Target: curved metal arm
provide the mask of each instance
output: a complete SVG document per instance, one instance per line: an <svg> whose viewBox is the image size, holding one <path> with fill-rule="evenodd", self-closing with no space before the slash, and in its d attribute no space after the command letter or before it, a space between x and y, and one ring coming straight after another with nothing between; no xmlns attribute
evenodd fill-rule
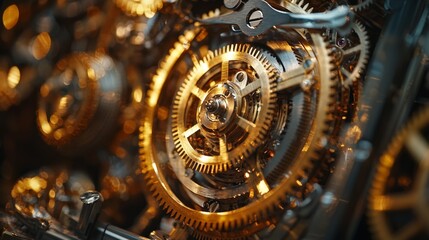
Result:
<svg viewBox="0 0 429 240"><path fill-rule="evenodd" d="M244 34L251 36L258 35L277 25L294 28L303 28L314 29L329 28L338 30L341 33L346 31L345 25L354 19L354 14L348 7L340 6L330 11L322 13L296 14L280 10L274 8L267 2L263 0L248 0L239 10L219 16L205 19L198 20L204 24L232 24L237 25Z"/></svg>

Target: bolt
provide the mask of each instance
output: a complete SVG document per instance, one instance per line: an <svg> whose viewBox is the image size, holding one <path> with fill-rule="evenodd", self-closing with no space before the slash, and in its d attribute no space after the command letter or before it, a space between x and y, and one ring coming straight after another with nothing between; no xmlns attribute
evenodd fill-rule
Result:
<svg viewBox="0 0 429 240"><path fill-rule="evenodd" d="M262 22L263 18L263 12L261 10L257 9L256 9L249 13L247 21L249 27L253 29L257 28Z"/></svg>
<svg viewBox="0 0 429 240"><path fill-rule="evenodd" d="M312 80L310 79L306 79L302 81L300 85L303 90L305 91L309 91L311 88L313 84Z"/></svg>
<svg viewBox="0 0 429 240"><path fill-rule="evenodd" d="M226 8L231 9L233 10L238 8L241 5L242 1L240 0L224 0L224 4Z"/></svg>
<svg viewBox="0 0 429 240"><path fill-rule="evenodd" d="M344 38L339 38L336 43L337 46L342 49L343 48L346 46L347 42L348 41Z"/></svg>
<svg viewBox="0 0 429 240"><path fill-rule="evenodd" d="M86 204L91 204L99 200L102 196L98 192L94 192L88 191L90 192L86 192L80 196L81 201Z"/></svg>
<svg viewBox="0 0 429 240"><path fill-rule="evenodd" d="M240 71L236 73L235 78L238 82L243 82L246 78L246 73L244 71Z"/></svg>
<svg viewBox="0 0 429 240"><path fill-rule="evenodd" d="M307 70L307 73L310 69L311 71L314 67L314 62L310 59L305 59L303 65L304 69Z"/></svg>
<svg viewBox="0 0 429 240"><path fill-rule="evenodd" d="M209 113L213 113L217 111L215 110L218 110L220 106L219 107L219 102L213 98L208 101L207 101L205 105L206 109Z"/></svg>

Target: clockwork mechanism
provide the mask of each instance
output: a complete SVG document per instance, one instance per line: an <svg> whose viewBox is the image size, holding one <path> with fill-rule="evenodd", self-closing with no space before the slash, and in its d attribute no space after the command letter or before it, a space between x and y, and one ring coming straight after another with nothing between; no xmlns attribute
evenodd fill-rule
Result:
<svg viewBox="0 0 429 240"><path fill-rule="evenodd" d="M298 31L275 29L255 38L232 32L225 28L215 27L195 27L185 32L171 50L169 55L162 61L148 93L147 104L140 138L142 171L152 187L155 196L172 216L192 228L195 234L202 236L208 233L213 236L224 237L236 237L243 233L250 236L268 225L276 222L279 210L290 207L287 200L296 189L306 185L319 161L318 152L326 143L324 135L329 129L336 84L330 54L322 37L317 34L310 34L310 41Z"/></svg>

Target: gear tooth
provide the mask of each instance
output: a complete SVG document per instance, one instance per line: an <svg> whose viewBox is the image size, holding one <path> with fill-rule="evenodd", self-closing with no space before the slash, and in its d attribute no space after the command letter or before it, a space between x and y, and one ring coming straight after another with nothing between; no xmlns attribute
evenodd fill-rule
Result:
<svg viewBox="0 0 429 240"><path fill-rule="evenodd" d="M306 3L302 8L307 11L307 10L309 7L309 3Z"/></svg>

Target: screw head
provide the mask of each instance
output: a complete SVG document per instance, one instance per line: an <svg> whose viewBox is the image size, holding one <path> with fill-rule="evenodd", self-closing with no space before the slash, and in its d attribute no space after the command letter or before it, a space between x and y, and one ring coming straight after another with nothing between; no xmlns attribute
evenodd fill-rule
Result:
<svg viewBox="0 0 429 240"><path fill-rule="evenodd" d="M257 9L251 11L248 16L247 23L250 28L254 29L258 27L262 22L263 18L263 12L261 10Z"/></svg>
<svg viewBox="0 0 429 240"><path fill-rule="evenodd" d="M226 8L231 9L235 9L239 7L241 5L242 1L240 0L224 0L224 4Z"/></svg>

